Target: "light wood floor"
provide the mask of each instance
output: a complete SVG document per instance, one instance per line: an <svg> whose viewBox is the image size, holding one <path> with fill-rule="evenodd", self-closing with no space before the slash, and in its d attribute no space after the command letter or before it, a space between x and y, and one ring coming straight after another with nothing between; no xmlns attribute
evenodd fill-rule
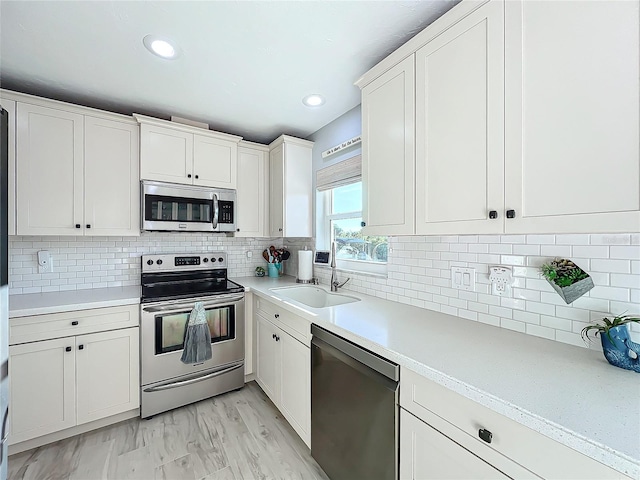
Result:
<svg viewBox="0 0 640 480"><path fill-rule="evenodd" d="M90 480L97 479L159 479L182 480L275 479L279 478L329 480L310 455L310 451L255 382L250 382L242 389L162 414L148 420L134 419L8 457L8 479L70 479Z"/></svg>

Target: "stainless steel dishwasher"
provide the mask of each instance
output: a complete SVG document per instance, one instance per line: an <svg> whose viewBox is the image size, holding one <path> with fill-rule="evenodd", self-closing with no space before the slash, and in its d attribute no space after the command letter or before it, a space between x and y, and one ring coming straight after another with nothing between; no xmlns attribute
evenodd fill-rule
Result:
<svg viewBox="0 0 640 480"><path fill-rule="evenodd" d="M398 479L398 400L399 366L319 327L312 325L311 392L312 401L311 414L311 452L313 457L332 480L355 480Z"/></svg>

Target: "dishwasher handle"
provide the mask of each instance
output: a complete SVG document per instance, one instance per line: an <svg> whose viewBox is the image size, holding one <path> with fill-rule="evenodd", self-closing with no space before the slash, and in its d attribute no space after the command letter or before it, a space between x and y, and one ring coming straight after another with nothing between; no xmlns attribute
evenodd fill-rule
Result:
<svg viewBox="0 0 640 480"><path fill-rule="evenodd" d="M350 342L324 329L312 324L312 343L317 342L319 339L324 345L328 345L339 351L345 355L372 369L392 381L399 382L399 366L392 362Z"/></svg>

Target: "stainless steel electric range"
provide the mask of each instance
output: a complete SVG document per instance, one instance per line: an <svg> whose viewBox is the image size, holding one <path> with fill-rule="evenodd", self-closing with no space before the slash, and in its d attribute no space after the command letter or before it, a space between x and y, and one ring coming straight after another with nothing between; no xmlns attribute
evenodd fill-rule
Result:
<svg viewBox="0 0 640 480"><path fill-rule="evenodd" d="M141 417L146 418L159 413L242 387L244 383L244 288L227 279L227 257L225 252L212 252L195 254L159 254L142 256L141 342ZM213 359L193 365L182 364L181 359L188 317L197 301L203 303L211 335Z"/></svg>

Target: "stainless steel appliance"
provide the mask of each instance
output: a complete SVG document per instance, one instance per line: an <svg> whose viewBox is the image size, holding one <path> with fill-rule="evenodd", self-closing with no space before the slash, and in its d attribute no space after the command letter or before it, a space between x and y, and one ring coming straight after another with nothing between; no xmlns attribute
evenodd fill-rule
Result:
<svg viewBox="0 0 640 480"><path fill-rule="evenodd" d="M141 196L142 211L141 216L142 229L148 231L232 232L236 231L235 209L236 201L236 190L219 189L207 187L182 185L160 182L142 181Z"/></svg>
<svg viewBox="0 0 640 480"><path fill-rule="evenodd" d="M219 394L240 388L244 385L244 288L227 279L227 259L225 253L215 252L203 254L142 255L141 351L141 416L144 418ZM211 335L212 349L212 359L193 365L182 364L181 358L189 315L198 300L203 303Z"/></svg>
<svg viewBox="0 0 640 480"><path fill-rule="evenodd" d="M8 375L8 272L8 140L8 112L0 107L0 479L6 478L7 472L7 452L6 443L8 432L8 410L9 406Z"/></svg>
<svg viewBox="0 0 640 480"><path fill-rule="evenodd" d="M398 400L399 366L319 327L312 325L311 395L312 399L311 424L311 452L313 457L332 480L353 480L398 479L398 457Z"/></svg>

